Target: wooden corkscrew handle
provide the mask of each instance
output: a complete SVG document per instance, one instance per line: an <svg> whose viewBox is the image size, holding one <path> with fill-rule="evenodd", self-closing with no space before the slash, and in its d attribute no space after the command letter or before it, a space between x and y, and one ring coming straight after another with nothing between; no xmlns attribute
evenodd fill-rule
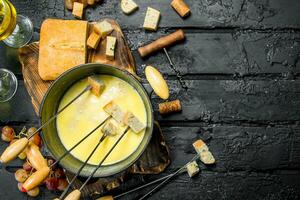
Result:
<svg viewBox="0 0 300 200"><path fill-rule="evenodd" d="M145 46L138 48L138 51L141 57L144 57L150 54L160 50L169 46L177 42L181 41L185 39L185 36L183 30L180 29L176 31L175 32L168 35L160 38L149 44Z"/></svg>
<svg viewBox="0 0 300 200"><path fill-rule="evenodd" d="M41 169L40 169L35 172L23 183L22 190L24 192L26 192L36 187L42 183L48 176L50 172L50 168L49 167L45 167Z"/></svg>
<svg viewBox="0 0 300 200"><path fill-rule="evenodd" d="M77 190L73 190L64 200L80 200L81 193L80 190L76 189Z"/></svg>
<svg viewBox="0 0 300 200"><path fill-rule="evenodd" d="M17 157L26 147L28 144L29 140L26 138L22 138L20 139L19 139L15 142L9 145L2 154L0 158L0 162L3 163L7 163L11 161Z"/></svg>

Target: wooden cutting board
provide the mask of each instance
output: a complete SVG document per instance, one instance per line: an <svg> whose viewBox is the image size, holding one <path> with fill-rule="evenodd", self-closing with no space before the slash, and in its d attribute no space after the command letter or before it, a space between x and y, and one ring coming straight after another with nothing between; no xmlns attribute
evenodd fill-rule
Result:
<svg viewBox="0 0 300 200"><path fill-rule="evenodd" d="M49 87L53 81L43 81L40 77L38 73L38 63L39 47L39 43L35 42L28 45L19 49L19 58L22 65L22 71L26 88L31 98L32 103L34 108L37 115L39 114L39 108L42 101L44 95ZM106 20L112 24L114 30L110 35L117 37L117 47L115 51L115 60L111 61L106 59L105 53L106 45L106 39L102 40L97 49L95 50L88 50L87 57L87 63L99 63L108 64L130 72L131 73L136 76L135 63L134 59L130 50L127 44L121 29L119 25L115 20L109 19L104 19L100 21ZM93 25L97 22L89 23L89 32L91 32Z"/></svg>

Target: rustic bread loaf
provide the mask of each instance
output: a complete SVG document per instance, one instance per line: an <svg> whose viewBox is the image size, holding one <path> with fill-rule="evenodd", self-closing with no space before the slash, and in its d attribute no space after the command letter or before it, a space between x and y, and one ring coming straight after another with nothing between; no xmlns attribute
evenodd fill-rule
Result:
<svg viewBox="0 0 300 200"><path fill-rule="evenodd" d="M72 20L68 20L48 19L43 22L41 29L39 53L38 70L40 77L44 80L54 80L61 74L67 70L78 65L86 63L86 40L87 36L88 24L86 21Z"/></svg>

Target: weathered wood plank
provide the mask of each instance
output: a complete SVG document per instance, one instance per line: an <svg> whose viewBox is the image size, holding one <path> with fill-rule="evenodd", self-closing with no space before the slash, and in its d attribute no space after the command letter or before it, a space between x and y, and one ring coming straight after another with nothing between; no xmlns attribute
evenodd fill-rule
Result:
<svg viewBox="0 0 300 200"><path fill-rule="evenodd" d="M300 34L292 33L271 33L254 32L216 33L186 32L186 41L169 49L169 53L173 61L183 75L204 74L237 74L241 76L246 75L256 75L270 73L281 73L283 78L300 72L300 64L299 60L300 50ZM168 61L164 53L160 52L147 58L142 60L136 50L140 46L142 46L165 34L162 32L155 34L143 33L131 31L125 33L128 41L136 59L139 74L143 76L143 69L142 64L148 64L156 66L162 73L175 75L174 71L170 69Z"/></svg>
<svg viewBox="0 0 300 200"><path fill-rule="evenodd" d="M216 159L216 165L207 168L210 170L217 172L251 171L267 171L279 169L293 169L298 170L300 165L299 154L300 156L300 149L298 144L300 143L300 129L297 125L296 127L284 126L266 127L262 126L258 127L238 126L213 125L206 127L169 127L164 126L162 130L165 136L171 151L172 165L168 168L173 170L184 164L195 155L195 151L191 145L195 140L200 139L206 140L209 147Z"/></svg>
<svg viewBox="0 0 300 200"><path fill-rule="evenodd" d="M231 123L239 123L244 122L253 123L262 123L271 124L279 122L284 123L293 123L300 120L300 80L273 80L269 81L257 80L253 80L249 81L245 80L186 80L190 90L186 91L181 88L177 80L168 80L171 92L170 100L178 98L182 101L183 112L164 117L158 115L158 103L163 102L156 95L152 95L152 100L155 112L155 118L160 121L164 122L169 121L202 121L216 123L222 122ZM29 97L25 88L22 79L19 82L19 89L13 99L0 107L0 122L14 122L18 121L22 122L33 121L37 120L32 108ZM145 83L145 86L149 88L149 85Z"/></svg>
<svg viewBox="0 0 300 200"><path fill-rule="evenodd" d="M177 15L170 6L170 1L160 1L150 0L146 1L140 0L135 0L139 5L139 10L132 15L128 16L122 13L119 3L119 1L105 1L100 5L98 5L93 8L89 8L85 14L85 19L92 21L105 17L115 17L125 28L142 28L144 17L148 6L158 9L162 13L162 17L159 26L163 28L168 27L203 27L207 28L222 27L259 28L300 28L300 6L297 0L293 0L261 1L257 0L253 1L237 0L215 1L217 0L187 0L186 2L191 8L192 15L184 20ZM20 13L29 16L33 21L35 26L39 27L43 19L51 17L54 18L64 18L73 19L71 12L65 9L62 1L29 1L31 0L21 1L14 0L12 1Z"/></svg>

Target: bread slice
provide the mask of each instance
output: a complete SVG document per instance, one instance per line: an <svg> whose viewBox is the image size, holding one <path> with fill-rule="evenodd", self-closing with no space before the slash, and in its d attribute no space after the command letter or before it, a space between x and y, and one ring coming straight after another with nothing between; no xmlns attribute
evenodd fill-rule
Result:
<svg viewBox="0 0 300 200"><path fill-rule="evenodd" d="M129 126L135 133L138 133L147 127L135 116L134 115L133 113L129 112L127 112L124 117L124 120L123 120L125 124Z"/></svg>
<svg viewBox="0 0 300 200"><path fill-rule="evenodd" d="M198 165L196 161L192 161L194 162L189 162L186 166L189 177L192 177L198 173L199 173L200 170Z"/></svg>
<svg viewBox="0 0 300 200"><path fill-rule="evenodd" d="M60 75L67 70L78 65L86 63L86 40L87 36L88 24L86 21L72 20L46 19L43 23L41 28L39 53L38 70L40 77L44 80L54 80Z"/></svg>
<svg viewBox="0 0 300 200"><path fill-rule="evenodd" d="M112 116L118 123L123 124L123 120L125 116L125 114L119 106L112 101L111 101L103 107L103 110L108 114Z"/></svg>

